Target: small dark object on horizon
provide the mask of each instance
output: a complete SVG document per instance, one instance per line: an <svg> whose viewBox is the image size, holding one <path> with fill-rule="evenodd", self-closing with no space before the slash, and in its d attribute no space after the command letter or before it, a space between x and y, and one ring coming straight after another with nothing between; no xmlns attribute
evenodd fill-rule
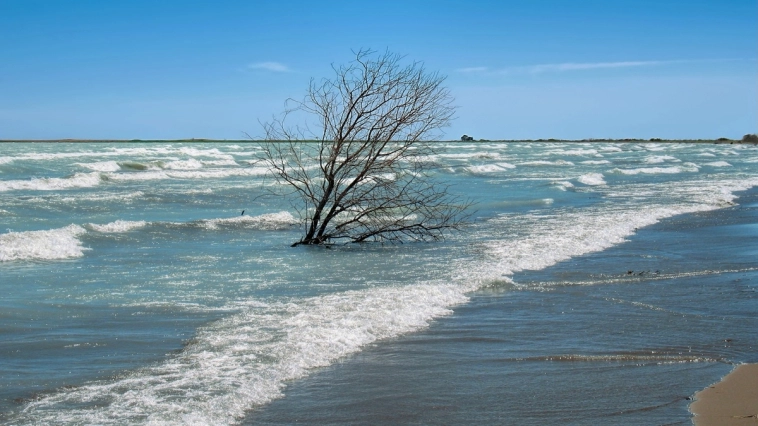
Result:
<svg viewBox="0 0 758 426"><path fill-rule="evenodd" d="M242 210L241 215L241 216L244 215L245 210Z"/></svg>

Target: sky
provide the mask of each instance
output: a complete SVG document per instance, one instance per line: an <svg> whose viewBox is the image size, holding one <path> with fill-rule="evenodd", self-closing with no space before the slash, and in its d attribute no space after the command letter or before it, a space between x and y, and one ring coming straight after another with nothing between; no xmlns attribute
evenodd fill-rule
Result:
<svg viewBox="0 0 758 426"><path fill-rule="evenodd" d="M740 138L747 133L758 133L758 0L435 0L319 0L226 0L204 1L182 0L0 0L0 139L169 139L192 138L237 139L262 137L261 123L282 112L286 98L302 99L311 78L332 77L332 66L350 62L354 50L366 48L405 55L407 60L423 62L427 70L441 72L457 106L456 118L444 131L446 139L459 139L464 132L478 139L693 138Z"/></svg>

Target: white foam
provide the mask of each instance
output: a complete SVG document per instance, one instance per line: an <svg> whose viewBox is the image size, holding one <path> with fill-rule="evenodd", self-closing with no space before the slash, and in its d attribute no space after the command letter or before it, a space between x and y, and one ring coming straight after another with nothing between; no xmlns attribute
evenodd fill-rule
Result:
<svg viewBox="0 0 758 426"><path fill-rule="evenodd" d="M574 163L564 160L549 161L545 160L537 160L533 161L529 161L520 163L517 165L526 166L573 166Z"/></svg>
<svg viewBox="0 0 758 426"><path fill-rule="evenodd" d="M242 215L234 217L202 220L198 222L203 227L207 229L216 229L222 226L234 226L234 225L266 230L274 230L287 228L300 223L292 214L286 211L279 211L281 212L264 214L256 216Z"/></svg>
<svg viewBox="0 0 758 426"><path fill-rule="evenodd" d="M85 249L77 237L85 233L85 229L80 226L73 224L63 228L49 230L16 232L9 232L5 234L0 234L0 262L19 260L56 260L81 257Z"/></svg>
<svg viewBox="0 0 758 426"><path fill-rule="evenodd" d="M204 167L202 162L193 158L186 160L181 160L171 161L163 165L163 169L176 170L194 170L201 169Z"/></svg>
<svg viewBox="0 0 758 426"><path fill-rule="evenodd" d="M572 150L558 150L549 152L549 153L561 155L580 156L595 156L599 152L595 149L574 149Z"/></svg>
<svg viewBox="0 0 758 426"><path fill-rule="evenodd" d="M614 152L623 152L624 150L619 147L615 146L604 146L600 148L599 147L599 151L604 152L609 152L607 153Z"/></svg>
<svg viewBox="0 0 758 426"><path fill-rule="evenodd" d="M601 185L605 185L607 184L604 179L603 173L588 173L577 178L577 181L585 185L594 186Z"/></svg>
<svg viewBox="0 0 758 426"><path fill-rule="evenodd" d="M233 167L238 167L239 165L236 160L232 159L222 159L220 160L205 160L201 161L203 166L220 167L232 166Z"/></svg>
<svg viewBox="0 0 758 426"><path fill-rule="evenodd" d="M712 167L732 167L732 164L729 163L725 161L718 161L714 162L706 163L704 165Z"/></svg>
<svg viewBox="0 0 758 426"><path fill-rule="evenodd" d="M16 180L0 181L0 191L25 190L33 190L48 191L68 189L94 187L101 183L101 172L92 172L90 173L77 173L72 176L64 178L37 178L29 180Z"/></svg>
<svg viewBox="0 0 758 426"><path fill-rule="evenodd" d="M667 162L681 162L681 160L679 160L675 157L667 155L662 155L658 156L649 156L644 159L644 162L650 164L655 164Z"/></svg>
<svg viewBox="0 0 758 426"><path fill-rule="evenodd" d="M601 165L608 164L612 163L608 160L585 160L587 161L583 161L579 164L590 165Z"/></svg>
<svg viewBox="0 0 758 426"><path fill-rule="evenodd" d="M107 177L112 180L117 181L143 181L173 179L218 179L237 176L262 176L270 173L267 168L259 167L247 167L245 168L211 169L191 170L151 170L133 173L108 173Z"/></svg>
<svg viewBox="0 0 758 426"><path fill-rule="evenodd" d="M286 382L306 376L313 368L325 366L374 342L427 327L431 319L451 313L450 307L468 301L461 289L453 285L418 285L376 288L297 300L284 303L267 304L252 300L240 305L241 312L223 319L200 330L194 340L180 353L159 364L135 372L115 381L91 383L32 401L23 410L16 423L27 421L39 424L96 424L109 425L130 423L163 424L230 424L239 421L247 411L281 396ZM64 411L57 407L74 407Z"/></svg>
<svg viewBox="0 0 758 426"><path fill-rule="evenodd" d="M100 225L92 223L86 225L88 228L98 232L105 233L121 233L126 232L146 226L149 223L145 221L131 221L117 220L108 224Z"/></svg>
<svg viewBox="0 0 758 426"><path fill-rule="evenodd" d="M549 213L534 212L524 215L504 215L495 220L494 226L488 226L487 233L492 233L492 229L518 229L524 237L516 238L498 239L480 244L479 252L486 253L478 263L466 265L460 269L462 274L458 280L475 280L482 285L494 281L506 279L514 273L525 270L539 270L573 257L604 250L622 242L639 228L653 224L662 219L686 213L718 209L729 205L735 197L732 192L747 189L758 184L758 178L744 182L732 181L720 185L703 182L679 193L678 183L662 188L660 192L681 199L680 203L669 205L659 205L635 202L630 194L626 194L622 199L630 200L628 204L620 206L616 209L607 207L582 209L558 213L554 211Z"/></svg>
<svg viewBox="0 0 758 426"><path fill-rule="evenodd" d="M502 172L507 169L511 169L517 167L513 165L508 163L500 163L496 164L473 165L465 168L466 170L474 174L482 174L497 173Z"/></svg>
<svg viewBox="0 0 758 426"><path fill-rule="evenodd" d="M111 172L120 170L121 166L115 161L102 161L104 162L86 163L76 163L76 165L95 171L102 172Z"/></svg>
<svg viewBox="0 0 758 426"><path fill-rule="evenodd" d="M567 181L556 181L552 184L556 186L561 190L565 191L570 188L573 188L574 186L571 182Z"/></svg>
<svg viewBox="0 0 758 426"><path fill-rule="evenodd" d="M500 163L496 163L496 165L505 169L512 169L516 168L516 166L510 163L504 162L498 162Z"/></svg>
<svg viewBox="0 0 758 426"><path fill-rule="evenodd" d="M692 163L686 163L677 166L665 167L637 168L633 169L624 169L616 168L610 171L612 173L618 173L627 175L648 174L674 174L686 172L696 172L700 169L698 166Z"/></svg>

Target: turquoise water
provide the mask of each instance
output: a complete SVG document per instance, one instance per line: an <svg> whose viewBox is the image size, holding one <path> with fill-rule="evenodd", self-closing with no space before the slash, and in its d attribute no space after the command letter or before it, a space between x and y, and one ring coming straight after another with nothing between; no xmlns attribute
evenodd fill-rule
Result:
<svg viewBox="0 0 758 426"><path fill-rule="evenodd" d="M442 243L344 246L335 248L289 247L302 229L288 200L264 196L271 181L255 162L255 144L7 144L0 145L0 299L0 419L11 424L92 424L367 423L457 423L466 421L532 424L663 423L690 422L685 398L729 371L733 363L755 361L756 197L748 189L758 186L758 148L751 146L696 144L440 144L436 177L478 204L471 226Z"/></svg>

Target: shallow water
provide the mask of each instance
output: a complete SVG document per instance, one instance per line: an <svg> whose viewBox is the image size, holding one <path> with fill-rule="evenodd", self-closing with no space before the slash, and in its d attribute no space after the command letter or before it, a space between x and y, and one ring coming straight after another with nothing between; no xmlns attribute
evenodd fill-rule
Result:
<svg viewBox="0 0 758 426"><path fill-rule="evenodd" d="M739 193L758 185L758 148L699 144L448 144L441 147L437 177L478 203L472 227L440 244L346 246L330 250L287 246L298 238L299 224L287 200L265 197L265 171L253 166L254 144L18 144L0 144L0 291L6 295L0 302L0 419L14 424L55 423L289 423L296 420L323 423L458 423L467 421L518 423L688 423L686 397L727 373L735 362L755 361L756 213L755 192Z"/></svg>
<svg viewBox="0 0 758 426"><path fill-rule="evenodd" d="M297 422L331 424L690 424L689 397L730 371L735 363L758 361L758 311L758 265L755 260L758 223L758 189L740 196L748 205L666 219L629 237L629 241L607 250L571 259L542 270L514 274L514 283L495 284L470 294L471 300L448 317L437 320L428 329L373 346L355 356L320 371L288 387L285 397L248 416L245 424L291 424Z"/></svg>

